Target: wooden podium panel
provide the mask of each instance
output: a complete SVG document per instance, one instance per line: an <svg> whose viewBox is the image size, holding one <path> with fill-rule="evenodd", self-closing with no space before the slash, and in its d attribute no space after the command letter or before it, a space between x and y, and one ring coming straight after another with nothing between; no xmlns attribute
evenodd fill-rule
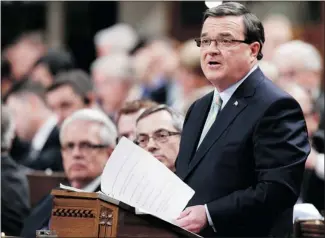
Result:
<svg viewBox="0 0 325 238"><path fill-rule="evenodd" d="M104 238L109 237L159 237L163 238L186 237L197 237L192 234L172 224L150 215L136 215L134 208L122 203L118 205L113 204L106 201L97 193L72 192L63 190L51 190L54 197L53 204L50 227L51 230L55 231L58 237L100 237Z"/></svg>

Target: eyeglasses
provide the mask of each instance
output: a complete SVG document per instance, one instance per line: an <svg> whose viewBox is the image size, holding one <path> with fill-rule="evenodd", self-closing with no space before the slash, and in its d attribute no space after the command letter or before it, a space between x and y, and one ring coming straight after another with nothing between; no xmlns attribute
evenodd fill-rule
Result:
<svg viewBox="0 0 325 238"><path fill-rule="evenodd" d="M61 148L64 152L69 153L71 153L76 145L79 149L81 153L89 153L97 149L100 149L108 147L108 145L102 144L93 144L89 142L81 142L78 144L76 144L72 142L61 146Z"/></svg>
<svg viewBox="0 0 325 238"><path fill-rule="evenodd" d="M206 47L210 46L212 41L215 41L216 43L219 48L226 48L230 47L236 42L249 44L248 40L240 40L225 38L209 39L211 38L196 38L195 41L198 47Z"/></svg>
<svg viewBox="0 0 325 238"><path fill-rule="evenodd" d="M150 138L151 138L155 141L160 143L164 143L167 142L168 138L168 137L181 134L179 133L181 132L173 132L163 129L162 129L154 132L152 136L150 136L146 134L140 134L135 141L135 143L142 147L146 147L149 142Z"/></svg>

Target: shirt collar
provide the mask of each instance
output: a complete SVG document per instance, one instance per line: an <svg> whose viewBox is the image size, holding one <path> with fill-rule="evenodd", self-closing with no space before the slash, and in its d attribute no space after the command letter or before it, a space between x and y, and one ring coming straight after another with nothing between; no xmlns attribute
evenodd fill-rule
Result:
<svg viewBox="0 0 325 238"><path fill-rule="evenodd" d="M58 121L56 116L51 116L46 120L36 133L34 137L33 136L32 145L33 149L38 150L42 150L43 147L53 129L56 125Z"/></svg>
<svg viewBox="0 0 325 238"><path fill-rule="evenodd" d="M236 90L245 80L251 73L257 69L257 64L255 64L247 74L239 81L229 87L225 90L223 92L219 93L217 89L215 88L214 92L213 101L214 102L216 101L218 94L219 94L222 100L222 106L221 108L222 110L231 97Z"/></svg>
<svg viewBox="0 0 325 238"><path fill-rule="evenodd" d="M98 189L96 188L100 186L101 180L101 176L98 177L92 181L87 185L83 188L82 189L83 191L88 192L95 192L96 189Z"/></svg>

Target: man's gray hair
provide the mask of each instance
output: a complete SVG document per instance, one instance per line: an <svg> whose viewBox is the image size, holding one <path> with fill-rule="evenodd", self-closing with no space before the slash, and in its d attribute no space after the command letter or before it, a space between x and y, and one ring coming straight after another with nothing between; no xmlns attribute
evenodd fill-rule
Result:
<svg viewBox="0 0 325 238"><path fill-rule="evenodd" d="M122 80L129 81L133 82L135 80L134 73L134 69L133 62L129 55L128 54L119 52L121 53L113 53L109 55L101 57L97 59L93 62L91 66L91 70L92 72L98 70L99 70L107 77L111 77L118 78Z"/></svg>
<svg viewBox="0 0 325 238"><path fill-rule="evenodd" d="M75 112L67 118L64 121L61 127L60 134L60 142L62 142L64 131L68 125L78 120L87 121L97 123L101 126L100 135L99 135L101 139L103 144L109 145L111 148L115 148L116 145L117 131L116 127L110 118L104 113L98 109L94 109L88 108L86 109L82 109Z"/></svg>
<svg viewBox="0 0 325 238"><path fill-rule="evenodd" d="M14 137L15 133L14 132L15 128L14 123L12 116L9 111L7 107L3 105L1 105L1 109L2 113L1 118L1 151L8 151L11 147L12 141Z"/></svg>
<svg viewBox="0 0 325 238"><path fill-rule="evenodd" d="M150 115L159 111L166 111L171 115L172 119L172 123L175 128L177 131L178 132L182 132L183 128L184 120L185 119L183 115L171 108L166 105L162 104L160 104L160 105L148 108L138 117L136 123L137 123L142 119Z"/></svg>
<svg viewBox="0 0 325 238"><path fill-rule="evenodd" d="M310 44L300 40L294 40L283 44L276 48L274 54L273 61L281 65L285 64L295 65L299 69L304 68L302 69L313 71L320 71L323 69L323 65L322 58L317 48Z"/></svg>

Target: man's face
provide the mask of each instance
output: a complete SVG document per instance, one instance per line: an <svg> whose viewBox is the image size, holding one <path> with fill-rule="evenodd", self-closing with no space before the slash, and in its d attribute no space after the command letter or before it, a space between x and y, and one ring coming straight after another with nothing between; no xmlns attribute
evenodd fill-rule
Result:
<svg viewBox="0 0 325 238"><path fill-rule="evenodd" d="M321 78L320 73L314 71L306 70L305 71L304 66L298 66L298 64L294 65L290 64L283 64L277 63L279 70L280 73L279 80L287 81L291 81L295 82L300 85L306 89L313 95L317 94L320 86Z"/></svg>
<svg viewBox="0 0 325 238"><path fill-rule="evenodd" d="M175 161L178 154L180 141L180 137L172 123L172 118L168 111L158 111L140 120L136 126L137 138L140 141L145 141L145 137L146 138L150 137L148 143L143 143L145 144L139 143L140 146L149 152L167 167L171 170L175 172ZM177 135L166 136L171 132ZM153 140L152 136L157 137Z"/></svg>
<svg viewBox="0 0 325 238"><path fill-rule="evenodd" d="M34 135L34 124L33 115L35 115L34 108L29 101L27 96L23 98L16 96L13 95L8 98L7 105L13 117L15 124L16 132L19 138L20 138L27 141L33 140L32 139Z"/></svg>
<svg viewBox="0 0 325 238"><path fill-rule="evenodd" d="M74 92L70 85L63 85L47 93L46 97L48 105L57 116L58 118L58 124L61 125L64 120L74 112L85 107L86 106L80 96Z"/></svg>
<svg viewBox="0 0 325 238"><path fill-rule="evenodd" d="M116 112L125 99L127 95L128 91L128 87L126 82L123 82L123 80L118 78L110 78L104 75L99 71L95 72L93 72L92 78L93 78L96 90L96 94L97 98L98 99L101 106L106 114L110 114Z"/></svg>
<svg viewBox="0 0 325 238"><path fill-rule="evenodd" d="M73 187L80 188L80 181L88 183L100 176L109 157L112 150L107 147L101 146L102 144L99 134L101 128L99 124L92 122L80 120L76 120L68 125L63 132L63 138L61 142L64 170L68 179Z"/></svg>
<svg viewBox="0 0 325 238"><path fill-rule="evenodd" d="M34 81L41 83L44 87L48 87L52 84L53 80L53 78L46 65L41 63L34 68L31 73L31 79Z"/></svg>
<svg viewBox="0 0 325 238"><path fill-rule="evenodd" d="M119 138L123 137L123 136L133 141L136 139L135 130L136 132L136 120L143 110L139 110L139 111L134 113L128 114L122 114L119 119L118 121L118 125L117 126Z"/></svg>
<svg viewBox="0 0 325 238"><path fill-rule="evenodd" d="M217 84L219 89L223 90L232 84L244 77L248 72L256 59L259 47L258 46L258 42L250 45L238 42L233 42L226 46L216 45L216 41L212 41L210 46L200 46L201 62L201 67L207 79L216 86ZM208 17L203 24L201 35L201 39L209 39L238 40L245 40L243 20L241 16L227 16L223 17Z"/></svg>

